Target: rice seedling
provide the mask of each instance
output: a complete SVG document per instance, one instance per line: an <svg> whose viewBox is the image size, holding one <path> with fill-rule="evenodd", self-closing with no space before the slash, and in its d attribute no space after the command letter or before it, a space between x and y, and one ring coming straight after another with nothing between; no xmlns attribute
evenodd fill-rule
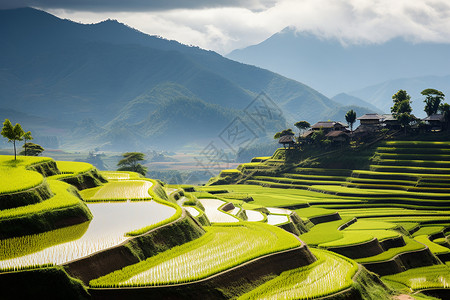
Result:
<svg viewBox="0 0 450 300"><path fill-rule="evenodd" d="M358 263L361 263L376 262L388 260L392 258L398 254L413 251L424 249L425 247L424 245L408 237L404 236L403 236L406 246L392 248L384 252L377 255L365 258L355 259Z"/></svg>
<svg viewBox="0 0 450 300"><path fill-rule="evenodd" d="M85 199L88 201L115 201L138 200L151 199L148 190L153 186L152 182L143 180L128 180L124 181L118 181L110 182L101 187L94 195Z"/></svg>
<svg viewBox="0 0 450 300"><path fill-rule="evenodd" d="M6 194L23 191L37 186L43 183L44 178L41 174L33 171L29 171L24 168L7 168L0 166L1 181L0 182L0 194Z"/></svg>
<svg viewBox="0 0 450 300"><path fill-rule="evenodd" d="M121 180L138 179L142 178L142 174L141 176L139 173L128 171L100 171L99 173L105 178L108 180Z"/></svg>
<svg viewBox="0 0 450 300"><path fill-rule="evenodd" d="M86 232L80 234L83 225L78 225L81 227L64 228L56 231L1 241L1 249L0 270L5 271L27 268L31 266L56 265L65 263L117 245L124 242L128 239L126 233L137 228L143 228L166 221L176 213L176 209L153 201L141 202L99 203L87 204L94 216ZM78 234L83 236L76 239ZM55 181L56 184L64 183ZM24 249L20 250L18 245Z"/></svg>
<svg viewBox="0 0 450 300"><path fill-rule="evenodd" d="M238 298L239 300L268 299L311 299L318 298L333 294L348 288L353 284L352 277L356 274L358 267L356 263L342 256L330 252L314 249L311 250L318 260L312 264L299 268L283 272L280 276L263 284L250 292L243 295Z"/></svg>
<svg viewBox="0 0 450 300"><path fill-rule="evenodd" d="M243 222L238 225L218 226L208 227L205 235L193 241L166 251L137 264L122 269L90 282L91 287L110 287L133 286L162 285L193 281L201 279L230 268L260 256L299 246L300 242L293 236L278 228L260 223L253 223Z"/></svg>
<svg viewBox="0 0 450 300"><path fill-rule="evenodd" d="M374 236L366 231L343 231L342 233L343 237L339 239L325 243L323 243L319 244L319 247L324 248L337 247L353 245L359 244L363 243L368 242L374 239Z"/></svg>
<svg viewBox="0 0 450 300"><path fill-rule="evenodd" d="M429 240L429 239L427 235L421 235L414 237L414 240L425 245L429 248L432 253L436 254L440 254L449 253L450 251L450 249L446 247L439 245Z"/></svg>
<svg viewBox="0 0 450 300"><path fill-rule="evenodd" d="M346 228L346 230L372 230L389 229L393 229L397 227L397 225L393 223L384 222L367 220L358 220L358 221Z"/></svg>
<svg viewBox="0 0 450 300"><path fill-rule="evenodd" d="M13 156L5 155L0 155L0 173L1 177L0 186L0 195L5 194L23 191L37 186L43 182L43 177L40 173L26 169L26 167L35 164L51 161L51 158L39 157L26 157L20 156L15 161Z"/></svg>
<svg viewBox="0 0 450 300"><path fill-rule="evenodd" d="M78 174L85 173L93 169L94 168L91 164L83 162L62 161L56 161L58 169L60 170L62 174Z"/></svg>
<svg viewBox="0 0 450 300"><path fill-rule="evenodd" d="M22 256L43 250L54 245L78 239L85 233L89 226L89 222L85 222L80 224L45 232L40 234L28 235L0 240L0 261Z"/></svg>
<svg viewBox="0 0 450 300"><path fill-rule="evenodd" d="M73 187L66 183L58 181L49 180L48 184L49 184L51 190L54 194L54 196L44 201L34 204L32 204L15 208L7 209L0 211L0 220L4 219L13 218L29 214L54 210L76 205L78 205L81 200L74 194L67 191Z"/></svg>
<svg viewBox="0 0 450 300"><path fill-rule="evenodd" d="M382 277L383 280L394 281L405 285L414 291L426 289L441 288L450 288L450 267L447 265L433 265L435 266L430 266L411 269L397 274Z"/></svg>

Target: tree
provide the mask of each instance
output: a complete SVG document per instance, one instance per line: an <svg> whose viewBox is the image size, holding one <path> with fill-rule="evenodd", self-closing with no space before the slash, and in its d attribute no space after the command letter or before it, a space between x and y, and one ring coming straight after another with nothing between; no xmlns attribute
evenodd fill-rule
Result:
<svg viewBox="0 0 450 300"><path fill-rule="evenodd" d="M410 97L405 90L400 90L396 93L392 97L394 104L392 108L391 106L391 111L393 115L399 122L404 129L406 135L406 130L410 123L415 118L411 114L412 111Z"/></svg>
<svg viewBox="0 0 450 300"><path fill-rule="evenodd" d="M45 149L41 146L37 144L31 143L30 142L24 144L23 147L25 150L20 152L19 154L21 155L25 155L25 153L29 156L39 156Z"/></svg>
<svg viewBox="0 0 450 300"><path fill-rule="evenodd" d="M33 139L33 138L30 131L26 131L28 132L24 133L22 137L23 137L24 143L23 147L24 149L24 155L27 156L27 144L30 144L26 142ZM38 156L36 155L31 155L34 156ZM43 149L41 152L44 151ZM34 145L36 145L35 143Z"/></svg>
<svg viewBox="0 0 450 300"><path fill-rule="evenodd" d="M438 110L443 114L447 130L448 129L450 129L449 122L450 124L450 105L447 103L441 103Z"/></svg>
<svg viewBox="0 0 450 300"><path fill-rule="evenodd" d="M14 160L16 160L16 141L20 141L23 140L24 131L23 130L20 124L16 123L13 127L9 119L5 119L1 133L1 135L8 139L8 142L13 142L14 148L14 156L15 156Z"/></svg>
<svg viewBox="0 0 450 300"><path fill-rule="evenodd" d="M314 144L322 144L325 139L325 131L324 133L323 128L320 128L317 132L317 130L312 134L311 139L313 140Z"/></svg>
<svg viewBox="0 0 450 300"><path fill-rule="evenodd" d="M346 113L345 118L347 122L351 129L351 132L353 132L353 124L355 123L356 119L356 112L353 110L351 110Z"/></svg>
<svg viewBox="0 0 450 300"><path fill-rule="evenodd" d="M409 105L411 104L410 97L405 90L399 90L397 93L392 96L392 97L394 104L392 108L391 106L391 111L393 114L398 113L400 109L399 106L400 106L402 102L408 103ZM412 109L408 112L411 113Z"/></svg>
<svg viewBox="0 0 450 300"><path fill-rule="evenodd" d="M439 109L441 102L442 101L443 101L445 96L442 92L435 89L426 89L421 92L422 95L426 96L426 99L424 100L425 104L424 110L427 114L427 116L429 116L437 113Z"/></svg>
<svg viewBox="0 0 450 300"><path fill-rule="evenodd" d="M282 136L289 135L295 135L291 128L287 129L286 129L280 132L278 132L274 135L274 139L278 139L282 137Z"/></svg>
<svg viewBox="0 0 450 300"><path fill-rule="evenodd" d="M119 161L117 165L118 167L119 165L118 171L131 171L136 172L145 176L146 172L147 172L147 168L141 165L140 162L145 160L145 154L138 152L127 152L121 155L125 157Z"/></svg>
<svg viewBox="0 0 450 300"><path fill-rule="evenodd" d="M296 122L294 125L300 130L300 134L305 130L309 128L310 128L310 123L309 123L306 121L298 121L300 122Z"/></svg>

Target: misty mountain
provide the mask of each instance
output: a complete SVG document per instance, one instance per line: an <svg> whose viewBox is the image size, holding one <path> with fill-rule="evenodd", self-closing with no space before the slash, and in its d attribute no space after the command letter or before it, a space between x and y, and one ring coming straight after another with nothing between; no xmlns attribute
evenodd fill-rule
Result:
<svg viewBox="0 0 450 300"><path fill-rule="evenodd" d="M346 106L350 106L363 107L375 113L383 113L383 111L374 105L370 103L365 101L360 98L350 95L346 93L341 93L331 98L334 102L335 101L340 104Z"/></svg>
<svg viewBox="0 0 450 300"><path fill-rule="evenodd" d="M390 113L390 107L392 107L392 96L400 89L406 90L411 97L412 102L411 106L413 110L412 113L418 117L425 117L424 107L425 103L423 102L425 97L419 93L425 89L432 88L442 91L447 97L447 104L450 97L450 75L446 76L430 76L410 78L405 78L387 81L374 85L369 86L355 91L349 92L349 94L363 99L371 103L379 108L386 113Z"/></svg>
<svg viewBox="0 0 450 300"><path fill-rule="evenodd" d="M341 106L310 87L267 70L233 61L213 52L144 34L116 21L109 20L96 24L85 25L61 19L42 11L29 8L8 10L0 10L0 35L2 43L0 51L0 106L54 121L55 128L60 128L58 121L75 124L69 133L62 134L61 139L64 145L76 148L119 145L123 148L145 147L149 145L164 145L178 138L178 146L186 140L196 139L196 132L201 133L201 138L206 140L214 137L233 119L242 115L244 110L262 91L271 98L283 114L266 126L276 126L267 130L275 132L286 126L286 120L290 123L302 119L314 122L318 119L326 119Z"/></svg>
<svg viewBox="0 0 450 300"><path fill-rule="evenodd" d="M307 84L328 96L332 96L342 92L357 90L377 83L406 77L435 76L447 76L450 72L450 60L448 54L450 50L450 44L424 43L414 44L399 38L391 40L383 44L365 44L344 46L336 39L323 39L305 32L297 33L293 28L286 28L260 43L243 49L233 51L226 57L245 63L262 67ZM360 97L367 102L368 98Z"/></svg>

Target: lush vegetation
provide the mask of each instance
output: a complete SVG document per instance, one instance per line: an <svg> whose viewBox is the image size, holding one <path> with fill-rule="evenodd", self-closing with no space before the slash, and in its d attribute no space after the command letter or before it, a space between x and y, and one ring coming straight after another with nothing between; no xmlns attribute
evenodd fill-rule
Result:
<svg viewBox="0 0 450 300"><path fill-rule="evenodd" d="M310 265L284 272L275 279L269 281L250 292L241 296L239 299L312 299L327 296L341 291L352 286L353 282L353 277L359 268L356 263L342 256L326 251L313 249L312 251L318 260Z"/></svg>
<svg viewBox="0 0 450 300"><path fill-rule="evenodd" d="M90 286L101 287L134 286L156 285L186 282L200 279L230 268L257 257L267 254L295 247L300 245L299 241L294 237L278 228L258 223L241 223L236 225L218 226L209 227L206 234L201 238L158 255L138 264L127 267L120 271L115 272L91 282Z"/></svg>
<svg viewBox="0 0 450 300"><path fill-rule="evenodd" d="M389 281L393 281L404 285L412 290L419 290L437 288L450 288L450 270L449 266L445 265L434 265L436 266L431 266L416 268L400 273L394 275L384 276L383 280Z"/></svg>

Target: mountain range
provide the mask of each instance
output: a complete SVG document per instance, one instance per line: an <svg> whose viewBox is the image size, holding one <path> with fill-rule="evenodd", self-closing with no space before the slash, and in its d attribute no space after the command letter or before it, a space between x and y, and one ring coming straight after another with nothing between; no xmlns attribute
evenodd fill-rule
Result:
<svg viewBox="0 0 450 300"><path fill-rule="evenodd" d="M299 32L293 28L288 27L260 43L241 49L232 51L226 57L245 63L269 69L304 83L331 97L344 92L370 103L385 112L389 112L392 105L392 96L400 89L407 89L415 100L421 98L420 91L426 88L437 88L450 95L450 81L448 80L450 72L450 44L428 43L412 43L400 37L381 44L363 44L345 45L336 39L325 39L306 32ZM387 89L384 93L378 89ZM423 111L423 102L419 111Z"/></svg>
<svg viewBox="0 0 450 300"><path fill-rule="evenodd" d="M169 147L179 147L187 143L201 141L205 143L215 137L235 119L240 118L245 121L243 110L263 91L283 113L264 125L268 137L297 120L306 120L312 122L329 118L342 110L343 106L304 84L261 68L233 61L214 52L145 34L113 20L108 20L95 24L81 24L61 19L42 11L30 8L8 10L0 10L0 34L2 45L0 52L0 111L13 110L28 116L48 120L45 132L52 132L52 127L60 129L58 137L63 146L74 149L99 147L103 149L130 150L151 146ZM24 117L18 117L14 122L24 122ZM74 124L70 129L59 124ZM44 134L36 127L37 135ZM36 129L31 125L26 130Z"/></svg>

